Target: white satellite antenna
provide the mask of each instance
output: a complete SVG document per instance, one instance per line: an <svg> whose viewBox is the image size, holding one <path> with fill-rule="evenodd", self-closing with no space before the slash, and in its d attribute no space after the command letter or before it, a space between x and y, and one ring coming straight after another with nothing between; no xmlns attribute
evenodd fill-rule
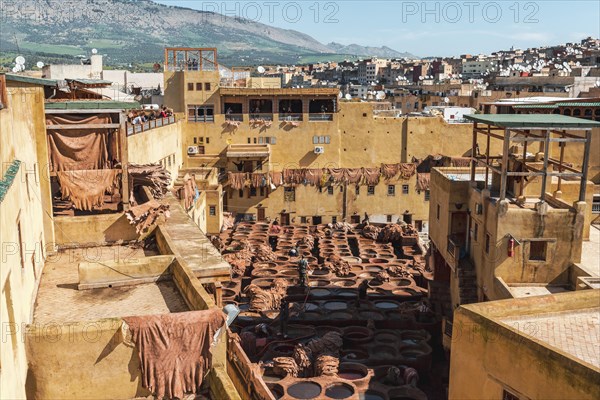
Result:
<svg viewBox="0 0 600 400"><path fill-rule="evenodd" d="M378 100L382 100L386 98L386 96L385 92L381 91L378 91L376 95L376 99Z"/></svg>
<svg viewBox="0 0 600 400"><path fill-rule="evenodd" d="M37 64L36 64L39 69L42 69L44 67L44 63L42 61L38 61Z"/></svg>
<svg viewBox="0 0 600 400"><path fill-rule="evenodd" d="M91 51L91 53L95 55L96 54L98 53L98 50L95 48L94 47Z"/></svg>
<svg viewBox="0 0 600 400"><path fill-rule="evenodd" d="M263 66L258 66L257 68L257 72L261 74L264 74L266 70Z"/></svg>
<svg viewBox="0 0 600 400"><path fill-rule="evenodd" d="M449 103L450 101L451 100L447 97L444 97L444 103Z"/></svg>
<svg viewBox="0 0 600 400"><path fill-rule="evenodd" d="M419 76L419 80L423 80L423 76Z"/></svg>
<svg viewBox="0 0 600 400"><path fill-rule="evenodd" d="M18 56L17 58L16 56L15 63L18 65L24 65L25 63L25 58L22 56Z"/></svg>
<svg viewBox="0 0 600 400"><path fill-rule="evenodd" d="M12 72L15 73L19 72L20 70L19 68L15 66L15 67L12 68Z"/></svg>
<svg viewBox="0 0 600 400"><path fill-rule="evenodd" d="M338 98L340 98L340 100L343 96L342 92L340 91L338 94Z"/></svg>
<svg viewBox="0 0 600 400"><path fill-rule="evenodd" d="M345 99L347 100L351 100L352 97L350 93L348 93L345 95Z"/></svg>

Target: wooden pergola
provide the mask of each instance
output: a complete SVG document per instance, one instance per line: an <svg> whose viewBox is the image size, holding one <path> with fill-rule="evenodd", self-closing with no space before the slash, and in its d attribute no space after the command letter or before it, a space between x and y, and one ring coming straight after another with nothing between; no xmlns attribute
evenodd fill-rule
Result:
<svg viewBox="0 0 600 400"><path fill-rule="evenodd" d="M499 199L504 200L506 196L508 177L542 177L540 200L545 202L547 177L558 177L557 191L561 189L562 179L578 178L580 182L579 201L585 201L588 169L590 153L592 128L600 128L600 122L554 114L485 114L483 115L468 115L464 117L474 122L471 156L471 182L475 182L475 175L476 167L485 167L485 187L488 188L490 171L500 175L500 188ZM567 143L583 143L582 168L578 169L564 162L565 147ZM522 171L509 171L508 167L509 157L509 147L511 142L523 143L523 166ZM535 142L543 142L543 168L527 166L527 153L528 145ZM491 138L504 141L502 155L498 156L489 155ZM550 157L550 145L555 142L559 143L560 149L560 154L558 159ZM479 154L478 135L484 135L486 142L485 154ZM584 132L583 136L571 133L574 131ZM553 166L557 171L548 171L548 166ZM500 165L494 164L499 161Z"/></svg>
<svg viewBox="0 0 600 400"><path fill-rule="evenodd" d="M177 47L175 48L165 48L165 58L164 71L218 71L217 52L217 48L199 48Z"/></svg>

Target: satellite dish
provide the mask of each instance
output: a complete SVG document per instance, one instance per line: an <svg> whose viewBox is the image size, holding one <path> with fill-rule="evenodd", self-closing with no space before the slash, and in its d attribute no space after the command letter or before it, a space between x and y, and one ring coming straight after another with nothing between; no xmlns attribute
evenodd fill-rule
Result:
<svg viewBox="0 0 600 400"><path fill-rule="evenodd" d="M342 92L339 92L338 94L338 98L342 98L343 96Z"/></svg>
<svg viewBox="0 0 600 400"><path fill-rule="evenodd" d="M451 100L447 97L444 97L444 101L445 103L449 103L450 101Z"/></svg>
<svg viewBox="0 0 600 400"><path fill-rule="evenodd" d="M419 76L419 80L423 80L423 76Z"/></svg>
<svg viewBox="0 0 600 400"><path fill-rule="evenodd" d="M351 100L352 96L348 93L345 95L345 99L347 100Z"/></svg>
<svg viewBox="0 0 600 400"><path fill-rule="evenodd" d="M44 67L44 63L40 61L38 62L36 63L38 64L36 64L39 69L40 67L40 69Z"/></svg>
<svg viewBox="0 0 600 400"><path fill-rule="evenodd" d="M265 69L263 66L258 66L257 69L258 73L263 74L264 74L266 70Z"/></svg>
<svg viewBox="0 0 600 400"><path fill-rule="evenodd" d="M386 95L385 92L381 91L378 91L376 95L376 99L378 100L382 100L385 99Z"/></svg>
<svg viewBox="0 0 600 400"><path fill-rule="evenodd" d="M16 64L20 65L24 65L25 63L25 58L22 56L17 56L15 60Z"/></svg>
<svg viewBox="0 0 600 400"><path fill-rule="evenodd" d="M94 47L91 51L91 53L95 55L96 54L98 53L98 50L95 48Z"/></svg>
<svg viewBox="0 0 600 400"><path fill-rule="evenodd" d="M15 67L12 68L12 72L15 73L19 72L20 69L19 68L15 66Z"/></svg>

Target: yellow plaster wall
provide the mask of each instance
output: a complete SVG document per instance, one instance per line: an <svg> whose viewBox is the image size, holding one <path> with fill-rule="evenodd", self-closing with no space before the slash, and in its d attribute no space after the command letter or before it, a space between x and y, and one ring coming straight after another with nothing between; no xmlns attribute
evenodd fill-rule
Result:
<svg viewBox="0 0 600 400"><path fill-rule="evenodd" d="M48 177L43 87L36 85L7 81L8 100L5 108L0 111L0 179L4 179L5 173L12 162L17 159L22 162L18 173L0 205L0 221L2 264L0 271L0 318L3 328L3 339L0 344L0 363L2 370L0 377L0 398L24 398L27 367L23 327L30 321L36 292L45 258L54 250L54 236L52 222L50 187ZM19 232L17 221L20 221L21 238Z"/></svg>
<svg viewBox="0 0 600 400"><path fill-rule="evenodd" d="M567 354L552 349L537 341L535 336L531 339L504 325L498 323L493 319L507 315L536 314L542 312L567 312L598 306L598 290L576 292L578 297L568 297L575 293L483 303L458 308L454 313L453 336L450 371L449 399L474 400L501 399L504 387L523 398L532 399L596 399L600 396L599 371L581 363Z"/></svg>
<svg viewBox="0 0 600 400"><path fill-rule="evenodd" d="M166 169L170 172L173 182L177 177L179 169L182 164L182 126L184 122L178 121L176 123L153 129L133 135L127 137L128 160L132 163L143 164L159 162L175 155L174 161L165 161Z"/></svg>
<svg viewBox="0 0 600 400"><path fill-rule="evenodd" d="M60 217L55 217L56 244L65 247L71 246L76 247L91 244L95 245L113 243L119 241L127 241L136 240L139 236L136 232L134 226L129 223L124 213L115 213L111 214L103 214L86 216Z"/></svg>

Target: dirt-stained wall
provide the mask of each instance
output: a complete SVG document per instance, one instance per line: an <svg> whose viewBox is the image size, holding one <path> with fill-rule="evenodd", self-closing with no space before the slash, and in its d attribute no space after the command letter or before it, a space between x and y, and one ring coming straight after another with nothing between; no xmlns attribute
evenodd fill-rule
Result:
<svg viewBox="0 0 600 400"><path fill-rule="evenodd" d="M597 399L600 395L600 386L598 382L598 369L582 362L570 354L549 346L541 339L548 334L534 324L523 326L500 323L503 318L554 313L558 316L598 307L600 299L597 289L570 293L481 303L461 307L454 312L450 374L449 399L502 399L504 389L520 398L535 399ZM569 339L557 337L556 341L564 341ZM558 317L556 323L561 323Z"/></svg>
<svg viewBox="0 0 600 400"><path fill-rule="evenodd" d="M24 398L27 369L23 327L31 321L32 310L44 260L54 248L54 232L52 219L50 187L48 178L43 86L37 84L17 82L7 79L7 103L0 111L0 180L10 186L0 189L5 195L0 204L0 220L2 264L0 271L0 321L2 321L3 339L0 343L0 362L2 369L0 376L0 398ZM10 166L17 169L14 179L8 176Z"/></svg>

